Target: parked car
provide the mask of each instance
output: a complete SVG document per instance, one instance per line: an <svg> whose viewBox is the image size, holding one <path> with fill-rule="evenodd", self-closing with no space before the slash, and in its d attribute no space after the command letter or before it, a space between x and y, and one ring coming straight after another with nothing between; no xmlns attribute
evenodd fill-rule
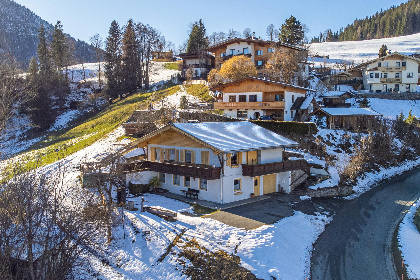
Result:
<svg viewBox="0 0 420 280"><path fill-rule="evenodd" d="M270 121L274 120L271 116L262 116L258 119L261 120L272 120Z"/></svg>

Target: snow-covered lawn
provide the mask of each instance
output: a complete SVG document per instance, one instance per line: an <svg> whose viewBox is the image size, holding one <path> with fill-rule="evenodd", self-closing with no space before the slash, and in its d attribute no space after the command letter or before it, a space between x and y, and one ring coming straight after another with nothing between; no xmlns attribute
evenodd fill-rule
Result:
<svg viewBox="0 0 420 280"><path fill-rule="evenodd" d="M390 38L378 39L359 41L327 42L323 43L312 43L309 48L310 54L317 54L323 56L328 54L330 59L339 59L349 61L354 61L355 63L359 63L377 58L379 50L383 44L387 45L388 49L394 52L396 51L407 55L415 53L420 53L420 33L416 34ZM332 64L338 61L331 61Z"/></svg>
<svg viewBox="0 0 420 280"><path fill-rule="evenodd" d="M171 108L180 108L180 102L182 97L185 96L188 102L188 104L194 104L201 103L200 99L187 93L187 92L184 86L181 86L180 90L174 94L168 96L153 105L154 110L155 109L159 109L163 106L162 105L166 108L170 107Z"/></svg>
<svg viewBox="0 0 420 280"><path fill-rule="evenodd" d="M413 218L416 211L419 206L420 208L420 199L415 203L414 203L405 216L403 220L400 225L398 236L398 240L407 271L408 277L411 279L420 279L420 234L413 222Z"/></svg>
<svg viewBox="0 0 420 280"><path fill-rule="evenodd" d="M392 100L373 98L369 98L370 107L374 110L380 113L385 117L391 119L395 119L397 115L398 115L402 112L406 118L408 115L411 109L414 116L420 117L420 100Z"/></svg>

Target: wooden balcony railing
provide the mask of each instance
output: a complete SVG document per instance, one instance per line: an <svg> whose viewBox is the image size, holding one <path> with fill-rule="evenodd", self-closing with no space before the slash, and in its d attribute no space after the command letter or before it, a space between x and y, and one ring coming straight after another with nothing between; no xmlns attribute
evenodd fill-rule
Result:
<svg viewBox="0 0 420 280"><path fill-rule="evenodd" d="M380 82L385 83L401 83L402 79L400 78L382 78L381 77Z"/></svg>
<svg viewBox="0 0 420 280"><path fill-rule="evenodd" d="M122 168L124 173L130 173L144 171L152 171L170 174L174 174L182 176L187 176L195 178L199 178L203 179L212 180L220 179L221 169L220 167L215 167L207 165L175 162L165 162L143 161L138 161L132 163L124 164Z"/></svg>
<svg viewBox="0 0 420 280"><path fill-rule="evenodd" d="M308 174L310 173L310 166L307 161L303 160L297 160L293 161L286 161L271 163L255 165L242 165L242 175L245 176L251 176L249 177L259 176L276 173L297 170L302 170Z"/></svg>
<svg viewBox="0 0 420 280"><path fill-rule="evenodd" d="M283 101L276 101L272 102L215 102L214 105L214 109L267 109L285 109L285 102Z"/></svg>
<svg viewBox="0 0 420 280"><path fill-rule="evenodd" d="M406 66L395 66L391 67L378 67L378 71L404 71L406 70Z"/></svg>

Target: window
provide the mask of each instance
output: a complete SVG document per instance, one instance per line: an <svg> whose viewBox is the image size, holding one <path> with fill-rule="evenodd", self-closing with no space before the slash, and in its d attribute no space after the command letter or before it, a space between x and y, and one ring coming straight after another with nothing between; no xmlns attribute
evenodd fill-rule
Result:
<svg viewBox="0 0 420 280"><path fill-rule="evenodd" d="M200 179L200 183L199 188L202 190L206 190L207 192L207 179Z"/></svg>
<svg viewBox="0 0 420 280"><path fill-rule="evenodd" d="M275 95L275 101L280 101L280 95Z"/></svg>
<svg viewBox="0 0 420 280"><path fill-rule="evenodd" d="M173 176L173 183L174 185L178 185L179 187L180 183L180 176L175 174Z"/></svg>
<svg viewBox="0 0 420 280"><path fill-rule="evenodd" d="M191 185L191 177L187 176L185 176L184 179L184 186L186 187L190 187Z"/></svg>
<svg viewBox="0 0 420 280"><path fill-rule="evenodd" d="M291 113L291 118L295 117L294 116L294 111L290 111Z"/></svg>
<svg viewBox="0 0 420 280"><path fill-rule="evenodd" d="M378 62L378 67L381 67L381 62Z"/></svg>
<svg viewBox="0 0 420 280"><path fill-rule="evenodd" d="M274 53L274 48L268 48L268 53Z"/></svg>
<svg viewBox="0 0 420 280"><path fill-rule="evenodd" d="M375 78L379 78L379 73L375 73Z"/></svg>
<svg viewBox="0 0 420 280"><path fill-rule="evenodd" d="M171 161L175 161L175 149L169 149L169 160Z"/></svg>
<svg viewBox="0 0 420 280"><path fill-rule="evenodd" d="M388 73L384 73L383 76L384 78L388 78Z"/></svg>
<svg viewBox="0 0 420 280"><path fill-rule="evenodd" d="M258 179L255 179L254 182L254 186L258 186Z"/></svg>
<svg viewBox="0 0 420 280"><path fill-rule="evenodd" d="M395 78L400 78L400 73L395 73Z"/></svg>
<svg viewBox="0 0 420 280"><path fill-rule="evenodd" d="M247 48L243 48L243 54L249 54L249 49Z"/></svg>
<svg viewBox="0 0 420 280"><path fill-rule="evenodd" d="M396 66L399 67L400 67L400 62L396 62Z"/></svg>
<svg viewBox="0 0 420 280"><path fill-rule="evenodd" d="M257 102L257 95L249 95L249 102Z"/></svg>
<svg viewBox="0 0 420 280"><path fill-rule="evenodd" d="M413 72L409 73L407 73L407 78L413 78Z"/></svg>
<svg viewBox="0 0 420 280"><path fill-rule="evenodd" d="M238 165L238 162L237 153L232 153L230 160L231 161L231 165Z"/></svg>
<svg viewBox="0 0 420 280"><path fill-rule="evenodd" d="M230 95L229 98L229 102L236 102L236 96L234 95Z"/></svg>
<svg viewBox="0 0 420 280"><path fill-rule="evenodd" d="M399 84L395 84L395 91L398 92L399 90Z"/></svg>
<svg viewBox="0 0 420 280"><path fill-rule="evenodd" d="M404 67L406 66L406 62L404 60L402 63L403 68Z"/></svg>
<svg viewBox="0 0 420 280"><path fill-rule="evenodd" d="M221 53L220 57L221 56L222 57L226 56L226 53Z"/></svg>
<svg viewBox="0 0 420 280"><path fill-rule="evenodd" d="M257 50L256 53L256 55L263 55L263 50Z"/></svg>
<svg viewBox="0 0 420 280"><path fill-rule="evenodd" d="M235 49L230 49L230 55L234 55L235 53Z"/></svg>
<svg viewBox="0 0 420 280"><path fill-rule="evenodd" d="M185 150L185 162L187 163L191 163L192 161L192 151L188 150Z"/></svg>
<svg viewBox="0 0 420 280"><path fill-rule="evenodd" d="M374 78L374 73L370 73L370 78Z"/></svg>
<svg viewBox="0 0 420 280"><path fill-rule="evenodd" d="M240 118L247 118L247 111L237 111L237 117Z"/></svg>
<svg viewBox="0 0 420 280"><path fill-rule="evenodd" d="M292 102L296 101L295 100L295 96L293 94L292 96Z"/></svg>
<svg viewBox="0 0 420 280"><path fill-rule="evenodd" d="M160 172L159 177L161 183L165 183L166 179L165 173L161 173Z"/></svg>
<svg viewBox="0 0 420 280"><path fill-rule="evenodd" d="M239 102L246 102L246 95L239 95Z"/></svg>
<svg viewBox="0 0 420 280"><path fill-rule="evenodd" d="M240 191L241 191L241 179L234 179L234 190L235 192Z"/></svg>
<svg viewBox="0 0 420 280"><path fill-rule="evenodd" d="M257 66L262 66L263 65L263 61L261 60L259 61L257 61Z"/></svg>

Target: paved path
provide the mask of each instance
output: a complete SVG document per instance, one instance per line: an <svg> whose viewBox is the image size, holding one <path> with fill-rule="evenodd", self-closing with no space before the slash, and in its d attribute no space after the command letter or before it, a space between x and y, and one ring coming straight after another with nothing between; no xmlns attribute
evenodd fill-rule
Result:
<svg viewBox="0 0 420 280"><path fill-rule="evenodd" d="M349 201L343 201L338 208L333 220L320 237L314 247L311 270L312 279L333 280L345 279L354 280L363 279L398 279L394 270L391 252L391 239L397 225L405 212L409 207L420 195L420 168L390 181L373 189L356 199ZM322 205L323 201L314 201L314 207ZM328 208L328 203L320 207Z"/></svg>

